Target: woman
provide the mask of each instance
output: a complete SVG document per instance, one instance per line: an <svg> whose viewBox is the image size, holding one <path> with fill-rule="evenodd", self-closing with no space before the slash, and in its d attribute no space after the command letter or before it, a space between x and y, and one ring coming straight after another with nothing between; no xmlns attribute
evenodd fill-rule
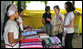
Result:
<svg viewBox="0 0 83 49"><path fill-rule="evenodd" d="M5 48L19 48L19 41L23 39L25 38L22 36L19 37L19 29L17 24L14 19L16 18L17 20L19 18L17 9L15 5L13 4L12 3L8 9L7 16L8 14L9 19L5 25L4 32L4 36Z"/></svg>
<svg viewBox="0 0 83 49"><path fill-rule="evenodd" d="M51 15L50 10L50 6L46 6L45 11L46 11L43 15L42 22L45 26L46 30L46 33L49 35L50 32L52 32L52 27L50 21L51 23Z"/></svg>
<svg viewBox="0 0 83 49"><path fill-rule="evenodd" d="M58 5L56 5L55 7L54 5L54 10L55 14L52 18L52 36L56 36L55 35L59 37L60 41L62 37L62 31L63 33L61 26L63 23L64 17L65 16L60 13L60 9Z"/></svg>
<svg viewBox="0 0 83 49"><path fill-rule="evenodd" d="M74 33L74 26L73 28L74 22L74 11L75 9L72 3L70 2L66 2L65 4L65 8L67 12L67 14L64 21L64 25L61 27L65 30L63 31L66 32L65 43L65 48L72 48L72 40Z"/></svg>
<svg viewBox="0 0 83 49"><path fill-rule="evenodd" d="M22 19L23 13L24 15L23 9L21 9L18 11L20 16L19 17L17 20L18 24L20 29L19 28L20 32L21 32L25 31L24 30L23 26L24 28Z"/></svg>

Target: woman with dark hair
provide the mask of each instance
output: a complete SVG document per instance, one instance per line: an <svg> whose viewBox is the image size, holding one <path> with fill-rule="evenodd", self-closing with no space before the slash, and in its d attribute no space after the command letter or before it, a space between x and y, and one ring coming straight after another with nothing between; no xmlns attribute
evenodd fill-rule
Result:
<svg viewBox="0 0 83 49"><path fill-rule="evenodd" d="M45 11L46 11L43 15L42 22L45 26L46 30L46 32L49 36L50 31L52 34L52 30L51 26L52 28L50 21L51 23L51 15L50 10L50 6L46 6Z"/></svg>
<svg viewBox="0 0 83 49"><path fill-rule="evenodd" d="M22 32L24 31L23 24L22 17L24 13L22 8L21 7L18 11L19 15L19 19L18 17L17 22L19 26L19 31Z"/></svg>
<svg viewBox="0 0 83 49"><path fill-rule="evenodd" d="M15 20L14 21L15 17L17 20L19 17L17 7L13 4L11 4L8 9L7 14L7 15L9 18L5 25L4 32L4 36L5 48L19 48L19 41L25 38L23 37L25 36L20 36L19 33L20 35L19 31L19 28Z"/></svg>
<svg viewBox="0 0 83 49"><path fill-rule="evenodd" d="M61 27L64 29L64 33L66 33L65 42L65 48L72 48L72 40L74 33L74 27L73 29L74 21L74 11L75 9L72 3L70 2L66 2L65 4L65 8L67 12L64 22L64 25Z"/></svg>

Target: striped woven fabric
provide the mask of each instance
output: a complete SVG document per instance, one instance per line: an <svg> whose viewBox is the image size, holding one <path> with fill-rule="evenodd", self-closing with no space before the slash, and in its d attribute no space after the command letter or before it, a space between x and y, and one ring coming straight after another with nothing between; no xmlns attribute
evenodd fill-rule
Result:
<svg viewBox="0 0 83 49"><path fill-rule="evenodd" d="M49 36L45 33L43 34L39 34L39 35L41 39L44 38L49 38Z"/></svg>
<svg viewBox="0 0 83 49"><path fill-rule="evenodd" d="M27 39L21 40L21 43L33 42L40 42L41 41L40 38L36 38L32 39Z"/></svg>
<svg viewBox="0 0 83 49"><path fill-rule="evenodd" d="M21 40L20 48L43 48L40 38L30 38L32 39L27 39Z"/></svg>
<svg viewBox="0 0 83 49"><path fill-rule="evenodd" d="M43 48L42 45L27 45L29 46L25 45L27 46L20 46L20 48Z"/></svg>

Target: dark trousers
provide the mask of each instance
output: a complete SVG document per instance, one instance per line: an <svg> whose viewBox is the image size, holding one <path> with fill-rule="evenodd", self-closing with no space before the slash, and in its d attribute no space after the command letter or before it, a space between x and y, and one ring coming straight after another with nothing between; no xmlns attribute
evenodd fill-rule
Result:
<svg viewBox="0 0 83 49"><path fill-rule="evenodd" d="M60 40L62 44L62 34L57 34L59 35L56 35Z"/></svg>
<svg viewBox="0 0 83 49"><path fill-rule="evenodd" d="M49 36L51 31L52 34L52 25L50 24L45 24L46 32Z"/></svg>
<svg viewBox="0 0 83 49"><path fill-rule="evenodd" d="M72 42L74 33L70 33L72 34L67 34L65 38L65 48L74 48L72 46Z"/></svg>

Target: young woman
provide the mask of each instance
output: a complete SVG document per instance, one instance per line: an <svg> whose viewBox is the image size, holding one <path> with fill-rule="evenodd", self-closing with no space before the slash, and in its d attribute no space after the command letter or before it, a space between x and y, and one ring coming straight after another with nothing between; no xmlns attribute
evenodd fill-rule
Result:
<svg viewBox="0 0 83 49"><path fill-rule="evenodd" d="M45 11L46 11L43 15L42 22L45 26L46 30L46 33L49 35L50 32L52 32L52 27L50 21L51 23L51 15L50 10L50 6L46 6Z"/></svg>
<svg viewBox="0 0 83 49"><path fill-rule="evenodd" d="M62 37L62 31L63 33L61 26L63 23L64 17L65 16L60 13L60 9L58 5L56 5L55 7L54 5L54 10L55 14L52 18L52 36L56 36L55 35L59 37L61 41Z"/></svg>
<svg viewBox="0 0 83 49"><path fill-rule="evenodd" d="M17 20L17 22L19 26L20 30L19 28L20 32L23 32L24 30L23 26L24 28L23 23L22 17L24 13L23 11L24 10L20 8L18 12L20 16L19 17Z"/></svg>
<svg viewBox="0 0 83 49"><path fill-rule="evenodd" d="M73 28L74 22L74 11L75 9L72 3L70 2L66 2L65 4L65 8L67 12L67 14L64 21L64 25L61 27L65 30L63 31L66 32L65 43L65 48L72 48L72 40L74 33L74 26Z"/></svg>
<svg viewBox="0 0 83 49"><path fill-rule="evenodd" d="M19 28L17 24L14 19L16 18L17 20L19 17L18 12L16 6L13 4L11 4L8 9L7 16L8 14L9 19L5 25L4 32L4 36L5 48L19 48L19 41L23 39L25 38L22 36L19 37Z"/></svg>

